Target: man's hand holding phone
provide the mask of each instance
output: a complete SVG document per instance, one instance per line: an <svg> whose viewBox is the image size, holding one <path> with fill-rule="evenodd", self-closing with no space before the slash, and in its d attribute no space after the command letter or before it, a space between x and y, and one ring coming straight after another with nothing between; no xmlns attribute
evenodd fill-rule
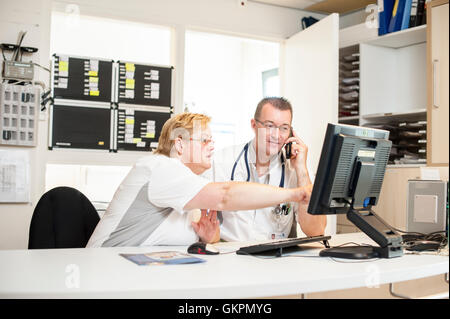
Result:
<svg viewBox="0 0 450 319"><path fill-rule="evenodd" d="M304 142L300 139L293 129L292 130L291 138L290 136L286 141L286 144L291 143L291 158L290 156L291 163L294 167L302 169L306 169L308 148Z"/></svg>
<svg viewBox="0 0 450 319"><path fill-rule="evenodd" d="M305 186L310 184L309 174L307 168L307 162L308 148L304 142L298 136L292 128L291 136L286 140L286 144L291 143L291 154L290 161L291 165L295 168L299 182L300 186Z"/></svg>

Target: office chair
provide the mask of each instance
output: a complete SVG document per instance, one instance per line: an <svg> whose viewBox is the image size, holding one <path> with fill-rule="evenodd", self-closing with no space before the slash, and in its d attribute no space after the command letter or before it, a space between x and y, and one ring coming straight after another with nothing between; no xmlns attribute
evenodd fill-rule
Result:
<svg viewBox="0 0 450 319"><path fill-rule="evenodd" d="M42 196L37 204L33 214L30 226L28 249L65 248L84 248L93 232L100 219L96 210L87 197L77 190L69 187L58 187L49 191Z"/></svg>

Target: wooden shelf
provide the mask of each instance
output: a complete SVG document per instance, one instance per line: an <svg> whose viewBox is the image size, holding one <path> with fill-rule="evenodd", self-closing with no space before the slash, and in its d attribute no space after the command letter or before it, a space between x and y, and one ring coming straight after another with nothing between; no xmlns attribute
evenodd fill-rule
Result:
<svg viewBox="0 0 450 319"><path fill-rule="evenodd" d="M419 164L389 164L385 167L390 168L414 168L427 167L427 165L426 163L423 163Z"/></svg>
<svg viewBox="0 0 450 319"><path fill-rule="evenodd" d="M426 43L427 39L427 26L425 25L416 27L381 36L373 40L365 42L367 44L397 49L417 44Z"/></svg>
<svg viewBox="0 0 450 319"><path fill-rule="evenodd" d="M360 116L358 115L354 116L342 117L339 117L339 122L345 122L356 121L360 119Z"/></svg>
<svg viewBox="0 0 450 319"><path fill-rule="evenodd" d="M361 9L366 8L370 4L375 4L378 2L375 0L324 0L305 8L305 10L314 11L324 13L336 13L343 14L355 11Z"/></svg>

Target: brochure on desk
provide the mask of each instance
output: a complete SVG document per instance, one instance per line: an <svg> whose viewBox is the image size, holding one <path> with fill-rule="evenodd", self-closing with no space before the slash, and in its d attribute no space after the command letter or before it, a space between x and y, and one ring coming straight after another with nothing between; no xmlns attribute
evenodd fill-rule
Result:
<svg viewBox="0 0 450 319"><path fill-rule="evenodd" d="M123 257L129 260L138 265L143 266L154 266L167 265L186 264L201 263L206 261L206 260L186 254L174 251L165 251L161 252L146 253L136 254L119 254Z"/></svg>

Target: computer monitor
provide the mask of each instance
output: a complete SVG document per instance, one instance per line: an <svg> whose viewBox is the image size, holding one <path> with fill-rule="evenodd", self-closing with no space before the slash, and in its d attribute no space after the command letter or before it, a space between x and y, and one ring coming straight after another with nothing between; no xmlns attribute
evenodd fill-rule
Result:
<svg viewBox="0 0 450 319"><path fill-rule="evenodd" d="M378 201L392 144L389 138L389 131L349 125L328 124L318 168L308 209L308 213L315 215L347 214L347 218L381 247L367 246L348 246L325 249L320 252L320 256L328 256L342 258L360 259L379 258L390 258L403 255L403 250L401 245L402 237L370 209L378 203Z"/></svg>

